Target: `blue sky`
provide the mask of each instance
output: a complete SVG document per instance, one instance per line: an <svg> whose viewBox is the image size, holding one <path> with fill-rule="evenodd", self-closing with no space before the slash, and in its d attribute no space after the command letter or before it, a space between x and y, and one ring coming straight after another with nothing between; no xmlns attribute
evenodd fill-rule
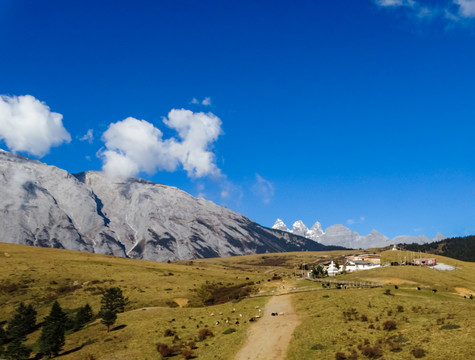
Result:
<svg viewBox="0 0 475 360"><path fill-rule="evenodd" d="M277 216L289 225L301 218L309 227L318 219L324 228L339 222L364 235L374 228L387 236L425 234L431 237L438 231L450 237L475 233L475 105L475 0L285 1L48 1L0 0L0 32L2 36L0 63L0 146L71 171L109 169L112 174L133 174L201 196L239 212L264 225L272 226Z"/></svg>

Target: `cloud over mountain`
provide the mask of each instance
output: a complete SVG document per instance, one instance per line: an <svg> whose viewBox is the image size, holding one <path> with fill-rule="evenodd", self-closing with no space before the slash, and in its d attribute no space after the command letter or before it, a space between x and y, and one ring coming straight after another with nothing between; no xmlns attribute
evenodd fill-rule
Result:
<svg viewBox="0 0 475 360"><path fill-rule="evenodd" d="M164 124L178 133L178 138L163 139L162 131L149 122L131 117L121 121L111 124L102 138L105 143L106 150L100 152L103 162L103 170L111 176L121 176L126 177L136 175L140 172L152 174L159 170L175 171L179 165L186 171L189 177L220 176L220 171L215 162L215 154L209 150L221 133L221 120L212 113L194 113L190 110L180 109L172 109L163 121Z"/></svg>
<svg viewBox="0 0 475 360"><path fill-rule="evenodd" d="M10 96L0 95L0 139L5 141L8 148L15 152L21 151L38 157L42 157L48 153L51 147L57 146L63 143L67 143L71 141L71 136L64 127L62 121L63 116L57 112L52 112L48 106L31 95L17 96Z"/></svg>

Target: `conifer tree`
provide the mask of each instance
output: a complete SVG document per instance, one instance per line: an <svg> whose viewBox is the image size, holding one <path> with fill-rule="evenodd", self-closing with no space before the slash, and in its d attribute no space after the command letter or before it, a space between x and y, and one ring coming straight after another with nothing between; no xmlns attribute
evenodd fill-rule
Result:
<svg viewBox="0 0 475 360"><path fill-rule="evenodd" d="M25 339L13 339L8 345L6 350L4 354L4 358L8 360L24 360L29 359L31 351L32 350L21 342Z"/></svg>
<svg viewBox="0 0 475 360"><path fill-rule="evenodd" d="M74 328L76 331L80 329L86 324L92 321L94 317L94 315L92 309L89 304L84 305L86 306L80 308L76 315L74 322Z"/></svg>
<svg viewBox="0 0 475 360"><path fill-rule="evenodd" d="M40 352L50 358L58 355L65 343L65 330L68 319L66 315L57 301L55 301L49 315L44 320L42 330L39 341L40 348Z"/></svg>
<svg viewBox="0 0 475 360"><path fill-rule="evenodd" d="M101 312L101 323L107 326L107 332L111 331L110 330L110 326L111 326L115 323L117 318L117 314L114 311L110 310L103 310L105 311Z"/></svg>
<svg viewBox="0 0 475 360"><path fill-rule="evenodd" d="M119 287L112 287L105 291L101 300L101 311L109 310L116 313L120 313L124 312L125 306L129 303L128 298L123 296L122 291Z"/></svg>
<svg viewBox="0 0 475 360"><path fill-rule="evenodd" d="M16 312L13 317L8 323L7 328L7 337L12 340L18 339L20 340L24 338L28 334L34 330L36 326L36 312L31 304L26 307L23 302L16 308Z"/></svg>

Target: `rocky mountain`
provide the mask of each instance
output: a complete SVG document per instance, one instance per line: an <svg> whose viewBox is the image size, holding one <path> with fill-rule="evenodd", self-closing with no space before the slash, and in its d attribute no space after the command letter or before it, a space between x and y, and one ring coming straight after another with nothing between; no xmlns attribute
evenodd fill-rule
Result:
<svg viewBox="0 0 475 360"><path fill-rule="evenodd" d="M323 231L321 225L318 221L314 224L310 230L307 227L301 220L295 222L290 231L281 219L277 219L272 228L290 232L307 238L325 245L333 245L356 249L362 248L362 249L374 247L385 247L393 244L408 243L414 243L421 244L445 239L445 236L438 232L433 240L424 235L417 236L409 236L403 235L390 239L377 231L373 229L368 235L361 235L340 224L332 225Z"/></svg>
<svg viewBox="0 0 475 360"><path fill-rule="evenodd" d="M160 261L274 252L328 249L322 245L306 238L287 232L263 227L242 215L203 199L198 199L176 188L158 184L137 178L113 179L100 172L86 172L74 175L56 167L1 150L0 155L0 241L4 242L93 252L97 253Z"/></svg>

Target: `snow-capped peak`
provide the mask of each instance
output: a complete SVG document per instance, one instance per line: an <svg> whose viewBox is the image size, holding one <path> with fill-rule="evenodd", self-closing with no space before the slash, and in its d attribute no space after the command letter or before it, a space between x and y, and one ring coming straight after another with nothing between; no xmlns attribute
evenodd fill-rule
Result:
<svg viewBox="0 0 475 360"><path fill-rule="evenodd" d="M286 231L288 232L289 230L285 223L280 219L277 219L272 227L272 229L280 230L282 231Z"/></svg>
<svg viewBox="0 0 475 360"><path fill-rule="evenodd" d="M292 228L292 233L296 235L303 236L305 237L308 231L308 227L300 220L294 222Z"/></svg>

